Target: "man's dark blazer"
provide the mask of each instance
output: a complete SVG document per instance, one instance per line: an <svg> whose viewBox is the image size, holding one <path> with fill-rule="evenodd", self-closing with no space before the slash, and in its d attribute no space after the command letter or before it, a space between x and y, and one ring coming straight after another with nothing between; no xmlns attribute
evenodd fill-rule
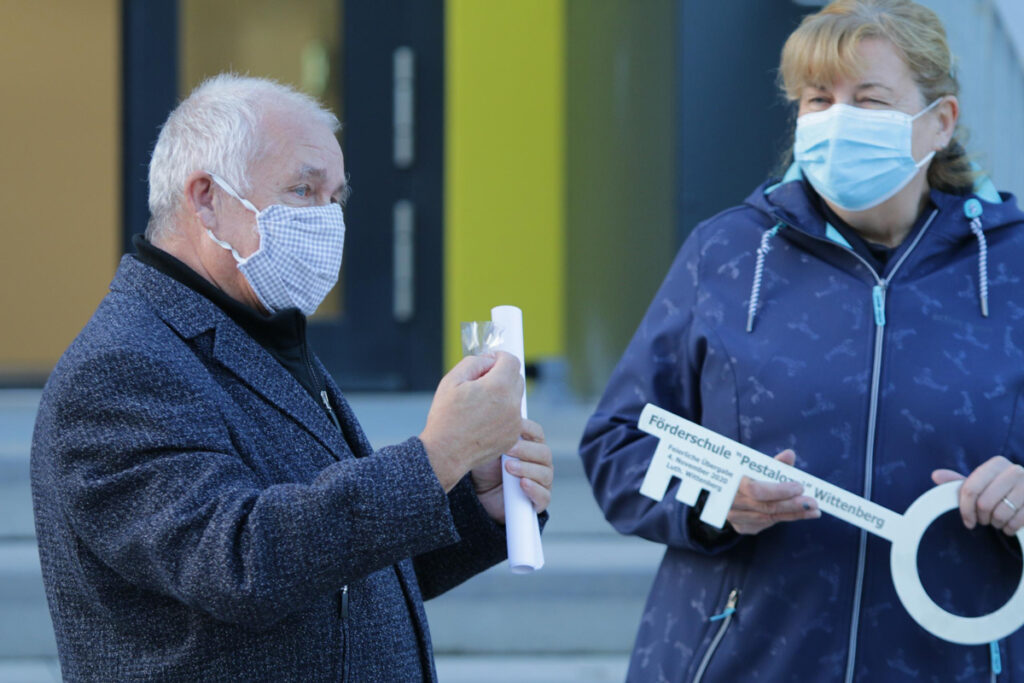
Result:
<svg viewBox="0 0 1024 683"><path fill-rule="evenodd" d="M284 681L410 681L436 678L423 602L505 558L504 532L485 513L466 478L446 496L418 439L373 451L340 391L328 377L329 393L342 430L283 367L206 297L127 255L98 310L58 363L43 392L32 447L32 487L41 562L65 680Z"/></svg>

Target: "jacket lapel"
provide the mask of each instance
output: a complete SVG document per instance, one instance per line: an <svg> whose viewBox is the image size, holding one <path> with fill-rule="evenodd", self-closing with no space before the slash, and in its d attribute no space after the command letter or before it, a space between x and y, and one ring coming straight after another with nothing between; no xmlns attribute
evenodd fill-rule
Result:
<svg viewBox="0 0 1024 683"><path fill-rule="evenodd" d="M213 353L215 358L250 387L312 434L338 459L349 456L348 449L337 429L325 412L287 370L229 318L225 317L216 326Z"/></svg>
<svg viewBox="0 0 1024 683"><path fill-rule="evenodd" d="M316 367L325 379L328 393L332 403L336 410L345 440L354 453L356 457L366 457L372 454L374 450L368 438L359 423L350 405L335 382L319 359L315 358Z"/></svg>
<svg viewBox="0 0 1024 683"><path fill-rule="evenodd" d="M185 339L190 341L210 330L214 330L213 356L217 361L255 391L313 435L337 460L351 455L344 438L323 410L287 370L211 301L174 279L126 254L111 285L112 291L142 296L149 302L155 313Z"/></svg>

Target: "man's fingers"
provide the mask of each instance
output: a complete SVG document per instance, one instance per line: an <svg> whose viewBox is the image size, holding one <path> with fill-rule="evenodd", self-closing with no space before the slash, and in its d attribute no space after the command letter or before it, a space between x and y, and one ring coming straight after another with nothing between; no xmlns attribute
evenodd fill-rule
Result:
<svg viewBox="0 0 1024 683"><path fill-rule="evenodd" d="M505 466L507 471L516 476L523 478L528 478L546 488L551 488L553 481L553 469L550 464L545 465L512 458L507 460Z"/></svg>
<svg viewBox="0 0 1024 683"><path fill-rule="evenodd" d="M454 384L459 384L464 382L478 379L489 372L496 364L497 359L495 355L490 353L478 355L467 356L457 363L449 372L442 381L447 380Z"/></svg>
<svg viewBox="0 0 1024 683"><path fill-rule="evenodd" d="M496 359L491 372L496 379L511 379L512 375L520 375L520 364L517 357L505 351L498 351L494 354Z"/></svg>
<svg viewBox="0 0 1024 683"><path fill-rule="evenodd" d="M507 454L521 460L550 466L552 462L552 455L550 447L543 443L539 442L524 440L519 440L514 447L509 450Z"/></svg>
<svg viewBox="0 0 1024 683"><path fill-rule="evenodd" d="M551 493L550 489L542 486L528 478L524 478L519 481L521 487L533 504L534 508L537 513L541 513L548 507L551 497Z"/></svg>
<svg viewBox="0 0 1024 683"><path fill-rule="evenodd" d="M542 443L545 441L545 437L543 429L540 424L531 420L523 418L521 439L522 438L529 441Z"/></svg>

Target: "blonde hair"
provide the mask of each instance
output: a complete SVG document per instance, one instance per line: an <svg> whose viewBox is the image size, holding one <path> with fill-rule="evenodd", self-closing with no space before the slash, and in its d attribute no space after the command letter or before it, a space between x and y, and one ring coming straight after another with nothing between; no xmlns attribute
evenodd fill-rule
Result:
<svg viewBox="0 0 1024 683"><path fill-rule="evenodd" d="M807 16L787 40L782 51L779 74L781 87L788 101L797 101L804 87L830 84L841 78L854 78L861 72L862 67L857 50L860 41L866 38L886 39L895 46L908 66L926 104L941 97L959 94L959 84L953 72L953 60L942 23L933 11L911 0L835 0L818 12ZM973 188L975 177L970 160L959 138L962 132L959 125L947 147L936 153L927 173L930 187L953 193L966 193Z"/></svg>

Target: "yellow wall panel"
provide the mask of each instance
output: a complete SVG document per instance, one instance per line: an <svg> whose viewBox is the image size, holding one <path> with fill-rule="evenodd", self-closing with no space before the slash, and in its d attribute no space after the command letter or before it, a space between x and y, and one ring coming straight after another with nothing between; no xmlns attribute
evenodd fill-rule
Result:
<svg viewBox="0 0 1024 683"><path fill-rule="evenodd" d="M0 1L0 26L4 26L0 49L0 92L4 93L0 116L0 202L3 209L0 257L0 298L4 320L0 342L0 374L30 374L48 371L91 314L106 291L120 252L121 219L120 214L120 2L116 0L73 2L66 0Z"/></svg>
<svg viewBox="0 0 1024 683"><path fill-rule="evenodd" d="M450 366L460 357L459 322L488 319L491 306L511 303L523 309L527 360L564 355L564 221L564 126L565 0L450 0L446 3L445 310L445 361Z"/></svg>

